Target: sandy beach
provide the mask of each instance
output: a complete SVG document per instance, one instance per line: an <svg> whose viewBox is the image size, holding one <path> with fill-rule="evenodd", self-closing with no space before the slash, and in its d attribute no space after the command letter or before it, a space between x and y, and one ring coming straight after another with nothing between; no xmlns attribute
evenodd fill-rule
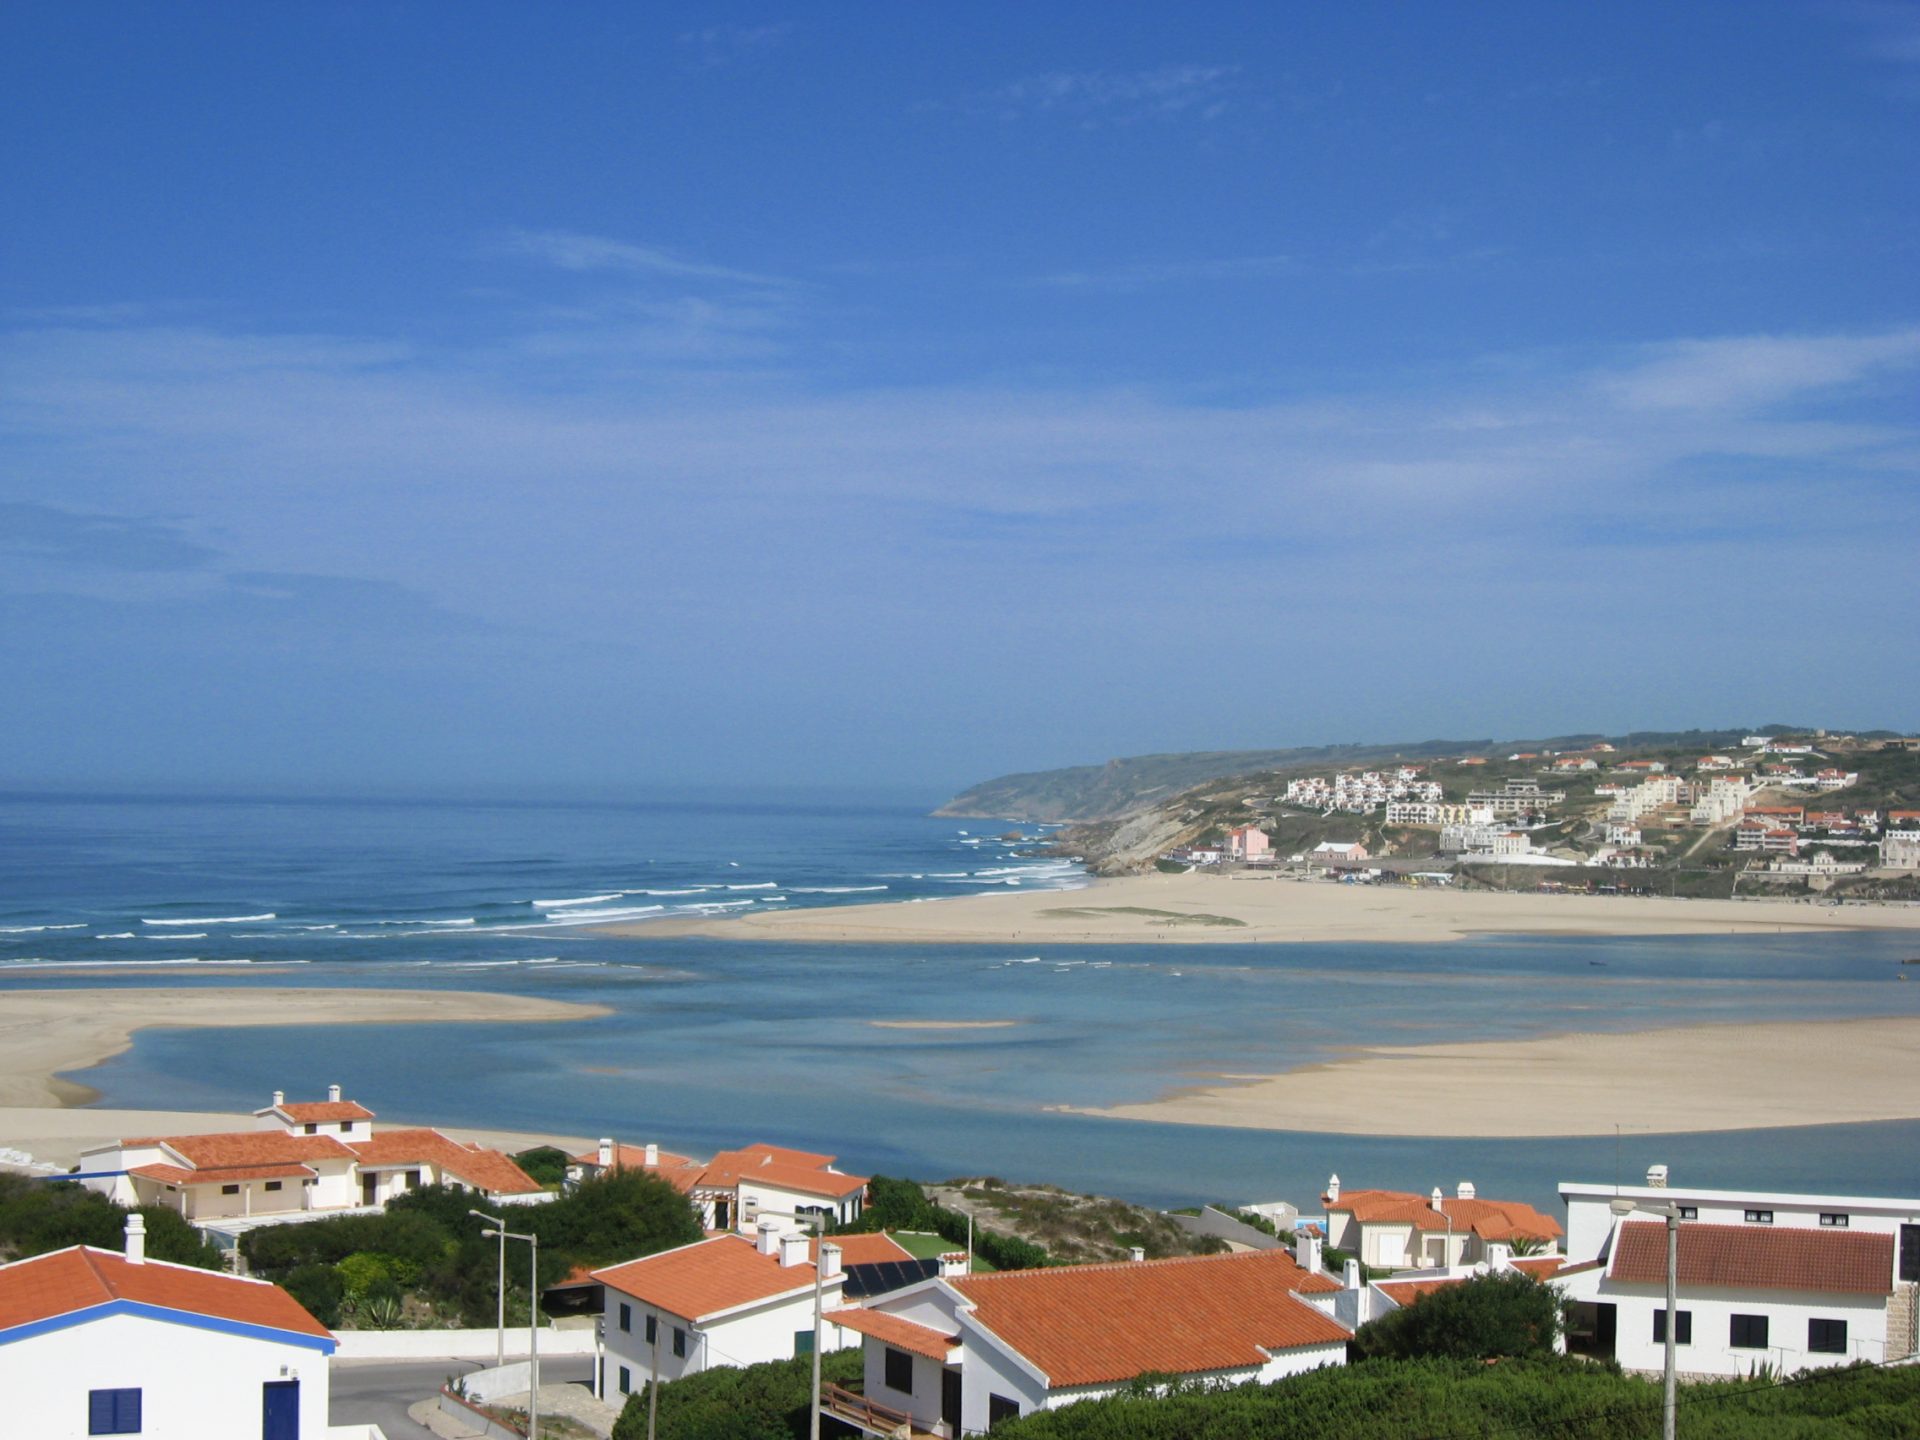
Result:
<svg viewBox="0 0 1920 1440"><path fill-rule="evenodd" d="M127 1049L136 1030L152 1027L235 1027L371 1023L398 1024L555 1021L586 1018L609 1013L602 1007L486 992L265 988L107 988L0 991L0 1108L82 1106L97 1097L87 1086L59 1078L62 1072L88 1069ZM6 1143L4 1114L0 1112L0 1144Z"/></svg>
<svg viewBox="0 0 1920 1440"><path fill-rule="evenodd" d="M1920 1018L1893 1018L1694 1026L1615 1034L1570 1034L1519 1041L1362 1048L1335 1062L1268 1076L1217 1076L1217 1083L1178 1092L1159 1101L1074 1112L1156 1122L1360 1135L1526 1137L1689 1132L1920 1118Z"/></svg>
<svg viewBox="0 0 1920 1440"><path fill-rule="evenodd" d="M1494 893L1394 886L1356 886L1262 875L1188 874L1099 879L1083 889L971 895L949 899L799 909L687 921L641 921L595 928L597 933L637 938L701 937L817 943L1126 943L1215 944L1338 941L1378 943L1448 941L1479 934L1593 935L1685 935L1857 929L1910 931L1920 944L1920 905L1829 906L1782 901L1714 900Z"/></svg>

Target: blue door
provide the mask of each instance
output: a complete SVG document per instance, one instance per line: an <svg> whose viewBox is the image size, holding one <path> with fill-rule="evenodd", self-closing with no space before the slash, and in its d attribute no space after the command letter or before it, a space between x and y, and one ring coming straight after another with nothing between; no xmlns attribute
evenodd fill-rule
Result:
<svg viewBox="0 0 1920 1440"><path fill-rule="evenodd" d="M299 1440L299 1380L266 1382L263 1386L263 1415L262 1440Z"/></svg>

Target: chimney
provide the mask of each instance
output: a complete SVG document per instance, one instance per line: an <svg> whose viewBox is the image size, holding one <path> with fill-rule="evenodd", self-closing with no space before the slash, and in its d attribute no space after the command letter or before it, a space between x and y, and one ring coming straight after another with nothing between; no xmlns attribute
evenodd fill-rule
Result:
<svg viewBox="0 0 1920 1440"><path fill-rule="evenodd" d="M843 1271L841 1247L829 1241L823 1241L819 1250L819 1267L822 1280L829 1280L841 1275Z"/></svg>
<svg viewBox="0 0 1920 1440"><path fill-rule="evenodd" d="M1646 1184L1648 1188L1659 1189L1667 1189L1669 1172L1668 1166L1664 1164L1651 1165L1646 1174Z"/></svg>
<svg viewBox="0 0 1920 1440"><path fill-rule="evenodd" d="M1444 1196L1440 1188L1436 1186L1431 1192L1430 1203L1431 1209L1437 1212L1444 1213Z"/></svg>
<svg viewBox="0 0 1920 1440"><path fill-rule="evenodd" d="M1357 1259L1349 1258L1344 1263L1342 1280L1344 1289L1348 1291L1358 1291L1363 1287L1363 1283L1360 1264Z"/></svg>
<svg viewBox="0 0 1920 1440"><path fill-rule="evenodd" d="M1341 1183L1340 1178L1337 1173L1332 1173L1329 1180L1325 1197L1328 1202L1336 1202L1340 1199Z"/></svg>
<svg viewBox="0 0 1920 1440"><path fill-rule="evenodd" d="M285 1092L280 1090L275 1090L272 1094L271 1105L276 1109L284 1106L285 1100Z"/></svg>
<svg viewBox="0 0 1920 1440"><path fill-rule="evenodd" d="M1129 1252L1130 1262L1137 1263L1145 1262L1146 1255L1144 1247L1140 1246L1131 1246Z"/></svg>
<svg viewBox="0 0 1920 1440"><path fill-rule="evenodd" d="M644 1165L649 1168L657 1168L659 1164L659 1147L657 1143L650 1142L645 1146L644 1159Z"/></svg>
<svg viewBox="0 0 1920 1440"><path fill-rule="evenodd" d="M761 1255L772 1256L778 1252L780 1240L780 1221L771 1215L758 1218L756 1225L757 1234L756 1249Z"/></svg>
<svg viewBox="0 0 1920 1440"><path fill-rule="evenodd" d="M1502 1242L1489 1242L1486 1247L1486 1258L1489 1271L1496 1274L1512 1269L1512 1261L1511 1246Z"/></svg>
<svg viewBox="0 0 1920 1440"><path fill-rule="evenodd" d="M1472 1200L1476 1198L1477 1191L1473 1182L1467 1181L1459 1181L1456 1187L1456 1195L1459 1200Z"/></svg>
<svg viewBox="0 0 1920 1440"><path fill-rule="evenodd" d="M603 1170L610 1169L614 1166L615 1147L613 1139L609 1137L604 1137L598 1140L597 1158L597 1166Z"/></svg>
<svg viewBox="0 0 1920 1440"><path fill-rule="evenodd" d="M1316 1229L1302 1225L1295 1231L1295 1261L1307 1273L1318 1274L1322 1272L1322 1238Z"/></svg>
<svg viewBox="0 0 1920 1440"><path fill-rule="evenodd" d="M341 1101L342 1095L342 1087L338 1084L333 1084L328 1087L328 1101L331 1103L337 1103Z"/></svg>
<svg viewBox="0 0 1920 1440"><path fill-rule="evenodd" d="M938 1258L940 1267L940 1278L954 1278L965 1276L969 1270L969 1259L966 1251L943 1252Z"/></svg>
<svg viewBox="0 0 1920 1440"><path fill-rule="evenodd" d="M791 1268L805 1264L809 1257L809 1239L804 1233L791 1232L778 1235L779 1260L782 1268Z"/></svg>
<svg viewBox="0 0 1920 1440"><path fill-rule="evenodd" d="M146 1226L144 1217L137 1213L129 1214L125 1224L125 1258L129 1264L143 1264L145 1260Z"/></svg>

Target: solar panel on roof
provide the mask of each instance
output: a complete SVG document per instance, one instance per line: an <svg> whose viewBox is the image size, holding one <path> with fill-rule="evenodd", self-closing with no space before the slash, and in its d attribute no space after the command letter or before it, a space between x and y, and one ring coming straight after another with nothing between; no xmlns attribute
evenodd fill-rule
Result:
<svg viewBox="0 0 1920 1440"><path fill-rule="evenodd" d="M843 1295L850 1299L863 1298L892 1292L938 1276L941 1264L935 1259L908 1260L875 1262L846 1266L844 1272Z"/></svg>

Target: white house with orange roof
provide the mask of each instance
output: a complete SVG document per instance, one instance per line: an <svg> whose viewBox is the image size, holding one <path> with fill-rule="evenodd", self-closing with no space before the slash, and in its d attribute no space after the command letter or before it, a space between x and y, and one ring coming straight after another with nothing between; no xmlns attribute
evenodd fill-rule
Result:
<svg viewBox="0 0 1920 1440"><path fill-rule="evenodd" d="M852 1223L863 1211L868 1179L835 1170L833 1156L756 1143L738 1150L720 1152L709 1162L690 1192L708 1228L756 1233L759 1219L770 1216L788 1225L810 1226L818 1216L839 1224Z"/></svg>
<svg viewBox="0 0 1920 1440"><path fill-rule="evenodd" d="M1323 1200L1327 1211L1329 1244L1356 1257L1364 1265L1392 1270L1470 1265L1487 1259L1490 1244L1511 1248L1517 1243L1553 1251L1563 1231L1558 1222L1522 1202L1480 1199L1472 1182L1460 1182L1452 1199L1436 1187L1429 1196L1386 1190L1343 1190L1338 1174L1331 1176Z"/></svg>
<svg viewBox="0 0 1920 1440"><path fill-rule="evenodd" d="M655 1374L667 1381L720 1366L744 1366L808 1353L813 1343L816 1282L824 1311L840 1308L844 1294L843 1251L829 1239L817 1265L811 1236L783 1228L770 1216L752 1238L728 1233L590 1273L604 1289L603 1329L606 1351L600 1391L608 1398L637 1391ZM841 1349L849 1342L837 1327L825 1326L822 1349Z"/></svg>
<svg viewBox="0 0 1920 1440"><path fill-rule="evenodd" d="M340 1098L340 1087L333 1086L326 1102L290 1103L277 1091L270 1105L256 1112L260 1130L126 1139L83 1151L77 1181L127 1207L162 1203L197 1224L295 1217L310 1213L382 1206L397 1195L426 1185L446 1184L472 1190L494 1203L535 1203L551 1197L502 1152L457 1141L431 1128L375 1129L371 1110Z"/></svg>
<svg viewBox="0 0 1920 1440"><path fill-rule="evenodd" d="M947 1273L904 1291L831 1313L833 1323L864 1336L864 1383L860 1392L829 1386L821 1412L875 1436L893 1437L907 1430L947 1436L984 1432L1003 1419L1114 1393L1142 1375L1161 1375L1225 1385L1278 1378L1345 1361L1350 1331L1326 1312L1339 1285L1302 1267L1283 1250L977 1274Z"/></svg>
<svg viewBox="0 0 1920 1440"><path fill-rule="evenodd" d="M145 1258L144 1221L129 1216L124 1252L77 1246L0 1266L0 1429L23 1440L71 1440L94 1435L140 1435L155 1440L325 1440L329 1432L329 1358L335 1347L333 1335L279 1286ZM336 1432L360 1440L367 1426Z"/></svg>
<svg viewBox="0 0 1920 1440"><path fill-rule="evenodd" d="M664 1150L656 1142L637 1145L618 1143L610 1136L599 1139L596 1149L569 1157L566 1172L567 1185L573 1186L607 1174L625 1170L650 1172L666 1180L684 1193L689 1193L705 1169L704 1164L689 1157Z"/></svg>

